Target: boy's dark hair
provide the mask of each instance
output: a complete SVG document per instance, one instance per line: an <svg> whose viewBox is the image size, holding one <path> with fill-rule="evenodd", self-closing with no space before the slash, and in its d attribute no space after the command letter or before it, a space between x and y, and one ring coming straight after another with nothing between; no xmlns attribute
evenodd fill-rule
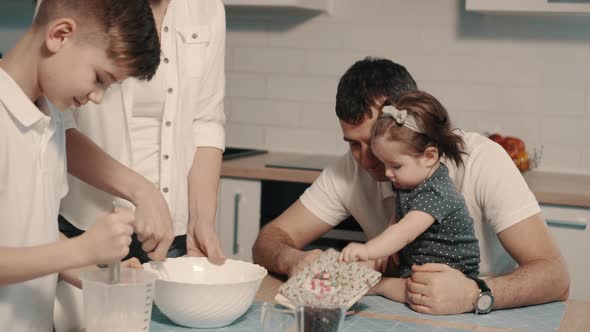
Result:
<svg viewBox="0 0 590 332"><path fill-rule="evenodd" d="M433 96L423 91L409 91L400 95L396 101L392 103L399 110L405 110L415 118L417 124L425 133L420 133L399 124L392 118L388 116L381 116L374 125L372 135L372 139L384 136L386 140L404 142L412 153L422 153L429 147L437 147L440 157L445 156L454 161L457 166L463 165L462 155L465 154L464 149L464 142L461 136L453 131L447 111L441 103Z"/></svg>
<svg viewBox="0 0 590 332"><path fill-rule="evenodd" d="M33 26L42 26L57 18L64 17L71 17L77 22L79 27L87 30L86 39L104 38L108 43L107 54L118 65L126 69L129 76L141 79L151 79L157 70L160 60L160 44L153 15L148 0L43 0L40 5L36 16L33 22Z"/></svg>
<svg viewBox="0 0 590 332"><path fill-rule="evenodd" d="M371 117L371 106L376 106L376 103L379 99L386 98L395 102L401 93L411 90L417 90L417 84L405 67L394 62L388 59L372 57L367 57L352 65L341 78L338 85L336 99L336 113L339 119L347 123L354 124L358 124Z"/></svg>

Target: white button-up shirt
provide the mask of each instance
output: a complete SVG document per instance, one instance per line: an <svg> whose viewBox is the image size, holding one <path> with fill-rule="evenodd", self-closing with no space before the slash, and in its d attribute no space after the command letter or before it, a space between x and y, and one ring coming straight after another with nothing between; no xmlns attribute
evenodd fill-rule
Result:
<svg viewBox="0 0 590 332"><path fill-rule="evenodd" d="M479 241L481 261L480 266L480 276L498 275L509 271L515 267L515 263L503 249L496 235L503 230L539 212L540 208L536 199L511 159L499 145L476 133L467 133L463 136L465 143L464 167L459 168L452 162L443 159L449 170L449 174L464 198L474 223L475 233ZM356 219L369 239L376 237L386 228L395 211L394 193L390 182L377 182L363 169L358 166L350 151L335 164L325 169L312 185L300 198L305 207L326 223L335 226L350 215Z"/></svg>
<svg viewBox="0 0 590 332"><path fill-rule="evenodd" d="M65 134L61 114L53 108L45 114L38 109L6 72L0 69L0 204L2 227L0 234L0 247L18 248L44 245L58 241L59 234L56 220L61 199L68 191L66 172ZM53 326L53 308L57 279L57 272L47 276L15 284L0 286L0 331L51 331Z"/></svg>
<svg viewBox="0 0 590 332"><path fill-rule="evenodd" d="M158 71L164 71L166 96L161 124L161 139L159 180L160 188L169 206L174 224L175 235L185 235L188 221L188 176L197 147L215 147L223 150L225 145L224 116L223 105L225 90L224 56L225 52L225 11L220 0L171 0L164 19L161 31L162 60ZM134 90L137 80L129 79L120 84L110 88L100 105L87 105L68 114L67 128L76 127L116 159L129 167L133 167L129 124L132 113ZM70 192L62 202L61 214L76 227L85 230L93 223L96 214L111 209L113 197L70 176ZM131 207L129 203L121 200L123 205Z"/></svg>

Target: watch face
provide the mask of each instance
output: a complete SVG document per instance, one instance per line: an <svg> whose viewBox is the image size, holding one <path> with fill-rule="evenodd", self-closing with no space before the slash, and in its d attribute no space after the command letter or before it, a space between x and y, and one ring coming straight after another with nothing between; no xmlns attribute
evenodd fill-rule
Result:
<svg viewBox="0 0 590 332"><path fill-rule="evenodd" d="M488 294L483 293L479 298L476 303L478 311L482 312L486 312L490 310L493 304L493 298Z"/></svg>

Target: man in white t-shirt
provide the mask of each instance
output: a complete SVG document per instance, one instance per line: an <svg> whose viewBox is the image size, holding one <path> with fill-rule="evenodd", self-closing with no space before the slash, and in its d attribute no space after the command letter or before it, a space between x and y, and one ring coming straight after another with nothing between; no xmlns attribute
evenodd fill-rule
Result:
<svg viewBox="0 0 590 332"><path fill-rule="evenodd" d="M486 280L469 279L459 271L442 264L426 264L413 267L412 277L405 281L409 305L416 311L433 314L452 314L468 312L486 313L493 309L516 307L566 299L569 291L569 278L566 265L548 230L535 198L509 156L499 145L476 133L463 133L466 152L464 167L458 168L452 163L447 163L451 177L464 197L470 213L474 220L481 253L480 276ZM369 239L378 235L386 228L394 213L394 195L389 180L385 177L384 166L371 152L369 140L372 126L380 114L383 105L395 100L405 91L417 89L416 83L404 67L386 59L367 58L354 64L342 77L338 87L336 108L344 138L350 144L350 151L337 162L324 170L319 177L294 204L275 220L262 229L253 248L254 260L274 273L291 275L313 260L321 251L301 251L304 247L320 237L351 215L356 219ZM383 295L385 289L401 280L385 276L370 292ZM376 268L384 265L375 261Z"/></svg>

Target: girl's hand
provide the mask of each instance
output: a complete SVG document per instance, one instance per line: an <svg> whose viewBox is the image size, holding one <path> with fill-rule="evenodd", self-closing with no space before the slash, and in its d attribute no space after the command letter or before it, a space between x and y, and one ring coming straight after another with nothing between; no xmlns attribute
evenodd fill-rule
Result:
<svg viewBox="0 0 590 332"><path fill-rule="evenodd" d="M339 256L338 261L341 262L366 261L369 260L369 254L367 246L365 244L357 243L350 243L343 249Z"/></svg>

